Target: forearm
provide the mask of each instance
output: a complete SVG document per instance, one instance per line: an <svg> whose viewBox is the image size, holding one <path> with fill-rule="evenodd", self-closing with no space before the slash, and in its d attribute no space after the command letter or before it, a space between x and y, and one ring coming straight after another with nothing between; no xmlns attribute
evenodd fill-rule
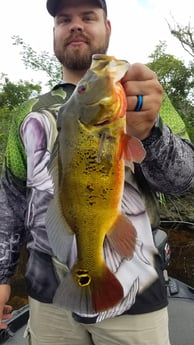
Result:
<svg viewBox="0 0 194 345"><path fill-rule="evenodd" d="M183 193L190 188L194 179L194 146L188 141L182 139L172 134L169 128L163 125L162 135L157 138L150 144L149 141L145 141L146 156L144 160L141 164L142 171L148 183L152 186L153 190L169 194L178 194Z"/></svg>

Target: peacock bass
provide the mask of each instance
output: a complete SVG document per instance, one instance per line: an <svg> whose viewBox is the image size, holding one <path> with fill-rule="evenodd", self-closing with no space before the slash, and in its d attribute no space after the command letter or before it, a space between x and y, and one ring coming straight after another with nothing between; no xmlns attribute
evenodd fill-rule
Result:
<svg viewBox="0 0 194 345"><path fill-rule="evenodd" d="M58 136L50 168L54 184L54 197L47 214L47 227L48 235L54 254L58 260L67 266L67 272L60 283L56 293L56 300L73 311L92 312L104 311L116 305L123 297L123 288L115 276L106 265L103 255L103 243L106 236L116 252L123 257L132 257L136 242L136 231L133 225L121 211L121 201L124 183L124 170L125 160L131 165L135 162L141 162L145 155L142 144L138 139L128 136L125 131L126 115L126 97L120 81L128 69L128 62L107 55L95 54L93 58L91 67L76 87L70 99L61 107L58 117ZM72 254L74 239L76 244L77 258L70 264Z"/></svg>

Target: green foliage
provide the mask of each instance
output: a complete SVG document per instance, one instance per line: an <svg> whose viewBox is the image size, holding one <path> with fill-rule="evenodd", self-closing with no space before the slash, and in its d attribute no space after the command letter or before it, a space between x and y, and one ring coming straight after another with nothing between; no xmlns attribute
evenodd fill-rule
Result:
<svg viewBox="0 0 194 345"><path fill-rule="evenodd" d="M41 85L35 85L26 81L20 81L16 83L11 82L4 74L0 78L0 129L1 127L0 136L0 148L1 146L0 155L0 171L1 171L3 159L10 127L12 119L12 112L18 106L26 100L32 97L39 95L41 91Z"/></svg>
<svg viewBox="0 0 194 345"><path fill-rule="evenodd" d="M156 72L158 78L164 88L176 110L181 116L186 125L187 130L192 141L194 141L194 76L194 64L191 62L187 68L184 63L184 62L165 52L166 48L166 42L160 42L156 47L154 52L148 57L152 60L147 64L152 70Z"/></svg>
<svg viewBox="0 0 194 345"><path fill-rule="evenodd" d="M19 82L15 83L11 82L7 77L3 76L0 79L1 80L0 84L0 108L1 108L6 106L9 110L11 110L16 106L17 106L23 102L27 99L31 97L36 97L41 91L41 87L42 86L33 84L27 81L24 81L20 80ZM3 79L5 80L3 82L2 79Z"/></svg>

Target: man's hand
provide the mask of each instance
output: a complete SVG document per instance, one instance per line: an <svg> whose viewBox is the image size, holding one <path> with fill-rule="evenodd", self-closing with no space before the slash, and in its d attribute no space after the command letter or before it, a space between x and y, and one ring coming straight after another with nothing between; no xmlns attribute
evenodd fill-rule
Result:
<svg viewBox="0 0 194 345"><path fill-rule="evenodd" d="M12 308L11 306L6 304L9 299L11 290L9 285L5 284L1 284L3 285L0 285L0 329L6 329L7 327L6 323L2 321L12 318L10 317L12 316L11 314Z"/></svg>
<svg viewBox="0 0 194 345"><path fill-rule="evenodd" d="M142 140L148 137L152 128L155 123L162 103L162 99L163 89L157 78L156 74L146 66L139 63L135 63L130 66L124 77L121 81L125 91L127 98L127 133L132 136L134 136ZM140 111L134 111L137 104L137 95L143 95L143 103L142 107Z"/></svg>

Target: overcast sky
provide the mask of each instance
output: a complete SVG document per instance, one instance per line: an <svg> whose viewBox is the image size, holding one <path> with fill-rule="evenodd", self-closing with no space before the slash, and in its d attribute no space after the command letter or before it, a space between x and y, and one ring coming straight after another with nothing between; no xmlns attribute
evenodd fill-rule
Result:
<svg viewBox="0 0 194 345"><path fill-rule="evenodd" d="M178 41L170 33L166 20L173 24L172 15L180 25L186 25L190 22L194 28L193 4L193 0L185 0L183 1L171 0L107 0L108 10L108 16L112 24L112 34L109 53L119 58L126 59L131 63L136 62L148 63L148 57L154 50L159 41L166 41L168 46L166 53L172 54L176 57L188 62L190 58L188 53L185 52ZM33 80L37 82L44 77L38 72L33 72L24 68L19 52L20 48L13 45L12 35L18 35L37 52L44 51L53 52L52 37L53 18L46 12L46 0L17 0L6 1L0 0L0 30L1 36L0 73L6 73L11 81L16 81L20 79L27 80Z"/></svg>

